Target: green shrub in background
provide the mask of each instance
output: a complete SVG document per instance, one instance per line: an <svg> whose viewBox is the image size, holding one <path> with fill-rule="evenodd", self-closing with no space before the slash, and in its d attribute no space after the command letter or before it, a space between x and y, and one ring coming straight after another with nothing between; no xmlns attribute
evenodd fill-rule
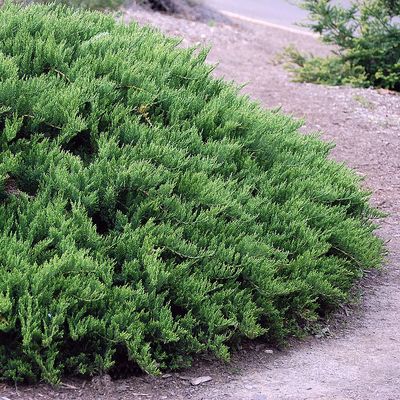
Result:
<svg viewBox="0 0 400 400"><path fill-rule="evenodd" d="M399 22L400 10L400 3L396 0L378 0L354 1L348 9L338 5L332 5L330 0L304 0L302 5L309 13L311 22L308 26L315 32L321 34L323 41L336 46L335 55L325 58L301 55L294 47L286 49L286 55L289 61L289 68L294 74L295 80L335 85L348 84L367 87L371 86L380 87L400 91L400 26Z"/></svg>
<svg viewBox="0 0 400 400"><path fill-rule="evenodd" d="M274 342L301 333L302 329L348 298L349 289L364 269L380 265L383 243L372 234L375 227L368 219L377 214L368 204L369 194L359 188L359 178L344 166L327 158L331 145L298 132L299 123L277 112L267 111L237 93L238 88L209 76L212 68L204 63L207 52L176 48L178 41L134 24L126 26L100 13L79 11L59 6L34 5L24 8L9 4L0 9L0 376L5 379L57 382L62 374L95 374L131 365L150 373L187 365L196 353L209 351L224 359L229 359L229 346L243 338L263 337Z"/></svg>

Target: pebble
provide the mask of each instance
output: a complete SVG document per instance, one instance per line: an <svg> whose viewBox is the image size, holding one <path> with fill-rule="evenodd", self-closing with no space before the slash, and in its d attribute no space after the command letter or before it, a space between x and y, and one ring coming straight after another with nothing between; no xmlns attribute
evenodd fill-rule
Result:
<svg viewBox="0 0 400 400"><path fill-rule="evenodd" d="M265 395L259 394L255 395L252 399L253 400L268 400L268 399Z"/></svg>
<svg viewBox="0 0 400 400"><path fill-rule="evenodd" d="M209 376L202 376L200 377L194 378L190 380L190 383L194 386L196 386L210 381L213 379Z"/></svg>

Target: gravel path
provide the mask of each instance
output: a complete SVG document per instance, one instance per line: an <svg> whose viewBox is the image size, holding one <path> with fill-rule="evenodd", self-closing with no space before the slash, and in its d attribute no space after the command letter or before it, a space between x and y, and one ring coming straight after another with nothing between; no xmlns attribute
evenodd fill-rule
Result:
<svg viewBox="0 0 400 400"><path fill-rule="evenodd" d="M331 156L354 168L365 177L365 185L374 191L373 202L390 215L381 226L380 233L388 242L389 255L387 265L381 273L369 274L360 285L363 294L358 306L350 306L343 311L344 317L328 322L321 330L318 335L293 344L283 351L271 350L260 343L249 343L238 353L234 354L232 363L224 365L204 357L192 368L184 372L157 378L145 376L111 382L108 377L96 378L91 382L70 380L58 389L52 389L47 386L13 388L0 386L0 399L104 399L109 400L126 399L265 400L400 400L400 244L400 96L383 91L291 83L282 66L274 63L275 54L288 44L293 43L302 50L322 54L328 51L312 37L294 34L258 25L218 25L193 22L131 9L124 18L152 24L169 34L185 37L182 45L206 43L214 45L208 60L220 63L214 74L239 83L249 82L243 91L267 107L281 107L286 112L306 120L305 131L322 131L324 139L334 141L337 145ZM191 385L189 378L210 375L213 381L197 386Z"/></svg>

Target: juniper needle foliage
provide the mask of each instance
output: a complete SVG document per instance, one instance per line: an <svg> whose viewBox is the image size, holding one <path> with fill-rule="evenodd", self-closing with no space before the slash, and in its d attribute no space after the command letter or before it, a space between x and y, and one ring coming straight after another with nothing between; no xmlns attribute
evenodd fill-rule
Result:
<svg viewBox="0 0 400 400"><path fill-rule="evenodd" d="M360 189L359 178L347 168L327 158L331 146L314 137L298 134L299 123L277 112L265 110L239 93L235 86L210 77L211 67L204 63L207 52L177 48L177 41L148 28L117 23L112 17L53 5L24 7L8 4L0 9L0 376L4 379L57 382L62 374L96 374L129 365L152 374L189 364L195 354L206 351L228 360L230 345L243 338L263 337L276 342L299 332L308 324L346 299L352 284L365 269L379 265L383 246L373 234L374 226L369 220L376 213L368 206L368 193Z"/></svg>

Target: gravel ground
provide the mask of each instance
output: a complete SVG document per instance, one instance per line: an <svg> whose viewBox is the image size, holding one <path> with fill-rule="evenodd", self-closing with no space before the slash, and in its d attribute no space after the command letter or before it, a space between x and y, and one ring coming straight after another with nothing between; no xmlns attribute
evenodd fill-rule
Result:
<svg viewBox="0 0 400 400"><path fill-rule="evenodd" d="M129 8L123 16L124 21L136 20L143 24L151 24L171 35L183 37L182 46L195 45L212 45L209 62L218 64L215 75L247 85L242 91L267 107L282 107L283 111L306 121L304 128L306 132L321 130L323 138L337 144L331 156L352 167L365 177L365 185L373 191L373 203L391 215L381 224L380 235L388 241L388 261L381 273L369 273L358 288L360 299L357 305L351 305L322 327L316 336L294 342L285 350L269 349L264 343L249 343L233 355L232 363L225 365L203 356L191 369L159 378L143 376L114 381L107 376L95 378L91 381L69 380L56 389L43 385L14 388L0 385L0 400L17 399L102 399L109 400L142 399L157 400L164 399L223 400L400 400L400 394L400 236L400 96L383 90L361 89L293 83L282 66L274 62L277 52L293 42L300 50L325 55L329 50L314 38L260 25L251 25L236 21L229 23L214 22L214 18L202 23ZM209 375L213 380L196 386L192 385L190 378Z"/></svg>

